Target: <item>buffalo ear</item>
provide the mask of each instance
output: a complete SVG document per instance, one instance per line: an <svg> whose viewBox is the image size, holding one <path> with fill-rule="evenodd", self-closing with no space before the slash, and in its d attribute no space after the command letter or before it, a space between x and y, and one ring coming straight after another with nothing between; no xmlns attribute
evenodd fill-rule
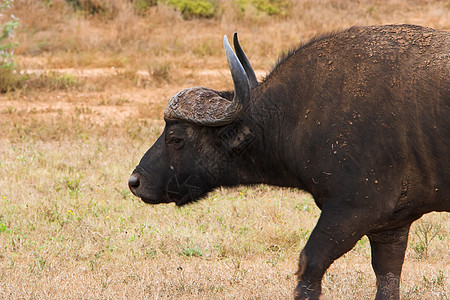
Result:
<svg viewBox="0 0 450 300"><path fill-rule="evenodd" d="M256 135L252 132L250 128L245 125L232 125L231 127L227 127L219 134L224 143L225 147L234 153L239 155L247 149L255 139Z"/></svg>

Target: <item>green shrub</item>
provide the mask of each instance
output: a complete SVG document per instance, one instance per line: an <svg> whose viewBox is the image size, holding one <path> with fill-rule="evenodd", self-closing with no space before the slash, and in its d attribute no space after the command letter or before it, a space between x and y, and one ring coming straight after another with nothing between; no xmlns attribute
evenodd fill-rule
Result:
<svg viewBox="0 0 450 300"><path fill-rule="evenodd" d="M133 0L132 2L135 12L140 15L144 15L150 8L150 7L158 5L157 4L157 0Z"/></svg>
<svg viewBox="0 0 450 300"><path fill-rule="evenodd" d="M264 13L271 16L276 15L284 16L288 14L292 4L290 0L278 0L280 1L274 0L237 0L238 5L242 12L246 11L249 5L252 5L259 12Z"/></svg>
<svg viewBox="0 0 450 300"><path fill-rule="evenodd" d="M14 50L18 44L10 41L15 29L18 27L19 23L17 18L11 15L11 20L2 25L0 23L0 92L3 93L19 88L23 83L24 80L17 70L17 67L14 62ZM6 9L10 8L13 4L13 0L4 0L0 2L0 13Z"/></svg>
<svg viewBox="0 0 450 300"><path fill-rule="evenodd" d="M14 48L17 47L17 43L13 43L9 42L10 37L12 36L13 32L18 26L18 20L12 16L13 19L5 24L1 27L0 40L0 64L2 68L11 68L14 66L13 57Z"/></svg>
<svg viewBox="0 0 450 300"><path fill-rule="evenodd" d="M114 18L122 7L120 1L100 0L66 0L66 2L75 12L86 15L93 16L97 16L109 18ZM128 2L132 5L132 6L136 14L142 15L146 13L151 6L157 6L158 0L132 0ZM127 4L127 1L124 0L123 4Z"/></svg>
<svg viewBox="0 0 450 300"><path fill-rule="evenodd" d="M75 10L73 11L81 12L87 15L103 15L107 14L108 8L105 2L104 1L88 0L66 0L66 2Z"/></svg>
<svg viewBox="0 0 450 300"><path fill-rule="evenodd" d="M200 17L201 18L211 18L215 16L216 10L216 1L200 0L169 0L164 2L182 13L183 17L188 18Z"/></svg>

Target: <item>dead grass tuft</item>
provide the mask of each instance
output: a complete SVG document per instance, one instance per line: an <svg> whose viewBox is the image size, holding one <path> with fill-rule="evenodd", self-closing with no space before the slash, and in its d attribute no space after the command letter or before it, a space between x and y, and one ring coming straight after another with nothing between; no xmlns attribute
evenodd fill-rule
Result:
<svg viewBox="0 0 450 300"><path fill-rule="evenodd" d="M159 83L164 82L170 82L171 76L171 66L169 62L155 62L149 64L149 73L153 80Z"/></svg>
<svg viewBox="0 0 450 300"><path fill-rule="evenodd" d="M13 91L22 88L26 80L26 77L17 72L15 69L11 68L2 68L0 65L0 93L5 93Z"/></svg>

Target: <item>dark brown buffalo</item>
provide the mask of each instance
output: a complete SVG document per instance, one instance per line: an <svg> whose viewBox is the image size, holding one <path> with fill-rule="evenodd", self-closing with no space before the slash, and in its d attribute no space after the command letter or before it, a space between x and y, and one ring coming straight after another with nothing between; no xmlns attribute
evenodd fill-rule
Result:
<svg viewBox="0 0 450 300"><path fill-rule="evenodd" d="M317 299L321 293L321 280L328 267L337 259L352 248L361 237L367 235L371 243L373 268L376 274L378 287L376 299L398 299L400 275L411 223L430 211L450 211L450 33L407 24L387 26L353 27L347 30L318 37L283 56L269 75L259 84L235 34L234 41L237 57L224 37L224 45L235 88L232 92L222 92L200 87L182 90L171 99L165 111L166 126L163 133L142 159L128 181L131 191L147 203L175 202L179 205L198 200L217 187L262 183L303 189L311 193L322 212L315 228L300 255L297 286L294 294L296 299Z"/></svg>

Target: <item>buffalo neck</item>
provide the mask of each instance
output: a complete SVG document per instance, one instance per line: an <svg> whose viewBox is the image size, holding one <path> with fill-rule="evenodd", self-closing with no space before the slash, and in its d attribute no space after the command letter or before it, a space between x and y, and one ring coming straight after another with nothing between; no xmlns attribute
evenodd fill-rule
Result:
<svg viewBox="0 0 450 300"><path fill-rule="evenodd" d="M290 170L289 166L290 162L284 160L286 156L283 152L286 146L286 135L284 132L286 122L292 121L292 117L287 113L285 99L285 90L284 85L274 84L272 85L260 85L252 90L251 99L247 112L242 117L243 123L249 124L250 130L255 133L256 137L255 142L256 146L253 147L252 154L256 159L253 168L257 168L259 176L254 183L262 183L279 186L283 186L303 188L304 186Z"/></svg>

